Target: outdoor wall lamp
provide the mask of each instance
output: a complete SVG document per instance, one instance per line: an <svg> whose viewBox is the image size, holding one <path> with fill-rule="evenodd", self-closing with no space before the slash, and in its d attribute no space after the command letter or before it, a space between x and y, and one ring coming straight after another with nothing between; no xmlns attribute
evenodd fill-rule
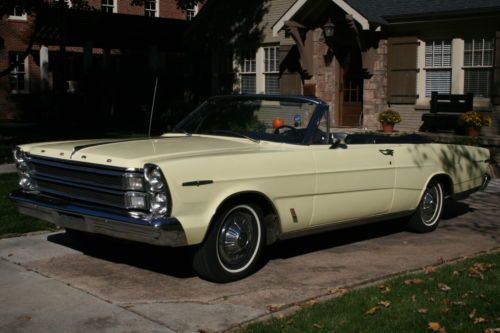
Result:
<svg viewBox="0 0 500 333"><path fill-rule="evenodd" d="M329 39L333 37L334 33L335 27L334 23L332 23L330 18L329 17L326 23L325 23L323 27L323 31L325 39Z"/></svg>

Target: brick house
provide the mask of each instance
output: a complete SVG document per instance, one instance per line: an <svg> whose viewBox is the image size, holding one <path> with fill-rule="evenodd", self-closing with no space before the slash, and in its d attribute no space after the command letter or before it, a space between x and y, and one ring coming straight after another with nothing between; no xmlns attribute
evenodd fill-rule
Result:
<svg viewBox="0 0 500 333"><path fill-rule="evenodd" d="M474 93L473 109L490 114L495 122L490 129L483 128L485 134L498 133L500 117L500 3L496 0L467 1L463 0L369 0L270 0L263 22L263 43L253 52L239 58L237 62L238 80L233 88L239 93L273 93L315 95L330 103L332 126L360 127L374 130L379 128L376 114L391 107L401 113L403 122L396 127L402 131L416 131L422 126L422 114L430 113L430 94L434 91L444 94Z"/></svg>
<svg viewBox="0 0 500 333"><path fill-rule="evenodd" d="M43 100L47 100L47 95L58 94L58 101L68 98L77 104L79 99L84 99L86 104L99 101L100 108L112 109L117 108L120 101L104 96L116 94L127 96L128 91L115 91L125 87L121 72L133 72L129 78L137 82L131 89L140 90L146 72L161 72L178 67L183 41L182 37L187 27L187 20L191 20L197 13L198 7L183 11L177 8L176 0L156 0L146 1L144 6L132 6L130 0L89 0L87 4L95 10L85 11L71 9L71 1L67 0L69 9L49 8L38 17L41 28L36 31L34 19L15 9L10 15L2 17L0 23L0 69L4 69L23 55L32 37L33 49L23 62L13 70L11 74L0 79L0 119L23 118L22 104L29 103L37 109L39 105L40 95L44 95ZM35 118L43 117L44 110L35 110L39 113ZM180 73L170 75L174 78ZM126 105L128 100L120 103Z"/></svg>

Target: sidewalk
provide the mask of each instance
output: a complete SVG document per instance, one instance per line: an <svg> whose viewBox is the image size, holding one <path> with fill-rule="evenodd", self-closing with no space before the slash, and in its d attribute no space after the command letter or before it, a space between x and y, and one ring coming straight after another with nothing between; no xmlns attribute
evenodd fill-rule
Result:
<svg viewBox="0 0 500 333"><path fill-rule="evenodd" d="M0 174L11 173L15 173L16 171L16 169L15 164L0 164Z"/></svg>

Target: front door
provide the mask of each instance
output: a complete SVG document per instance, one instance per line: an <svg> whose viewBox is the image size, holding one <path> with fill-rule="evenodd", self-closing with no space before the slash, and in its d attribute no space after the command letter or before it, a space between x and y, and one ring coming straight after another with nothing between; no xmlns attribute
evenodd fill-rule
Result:
<svg viewBox="0 0 500 333"><path fill-rule="evenodd" d="M330 149L330 145L311 145L317 173L315 197L314 202L313 225L318 225L343 222L363 218L386 214L391 211L394 191L395 177L395 170L393 153L394 149L393 145L387 144L352 144L345 148Z"/></svg>
<svg viewBox="0 0 500 333"><path fill-rule="evenodd" d="M356 127L360 126L362 122L363 81L363 75L361 59L361 54L358 48L351 48L353 49L346 54L344 61L339 65L340 71L339 75L340 81L339 90L340 126Z"/></svg>

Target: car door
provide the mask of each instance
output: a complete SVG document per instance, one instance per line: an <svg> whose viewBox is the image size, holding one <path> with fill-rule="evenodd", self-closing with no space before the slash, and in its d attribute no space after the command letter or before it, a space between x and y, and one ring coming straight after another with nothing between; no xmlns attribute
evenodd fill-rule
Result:
<svg viewBox="0 0 500 333"><path fill-rule="evenodd" d="M311 146L316 169L316 180L313 215L311 225L319 225L365 218L388 213L390 212L393 199L395 181L394 150L390 144L354 144L343 148L330 149L330 145Z"/></svg>

